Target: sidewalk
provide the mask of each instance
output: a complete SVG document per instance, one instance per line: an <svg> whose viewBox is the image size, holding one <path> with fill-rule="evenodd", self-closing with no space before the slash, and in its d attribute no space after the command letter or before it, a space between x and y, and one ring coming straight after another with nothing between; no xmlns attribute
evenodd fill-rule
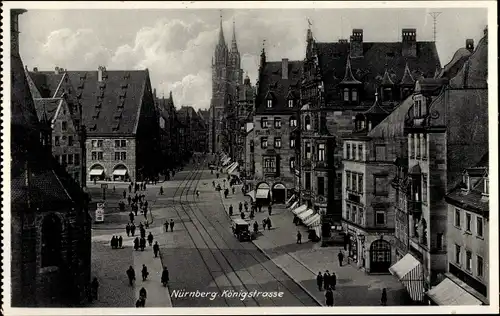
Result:
<svg viewBox="0 0 500 316"><path fill-rule="evenodd" d="M319 271L323 273L328 269L330 273L335 272L337 276L337 285L334 294L335 306L380 306L380 299L383 287L387 289L388 305L396 306L405 304L407 295L401 283L391 275L369 275L352 265L344 263L341 268L336 257L341 247L320 247L320 243L314 243L307 240L307 229L304 225L294 226L293 221L293 214L283 205L274 205L271 218L272 226L271 230L262 231L262 220L268 217L267 207L263 208L263 213L256 212L254 221L248 219L249 211L246 215L250 224L257 220L261 232L253 242L259 249L320 304L324 305L325 301L324 292L318 290L316 283L316 276ZM227 212L230 204L233 205L233 218L239 218L238 204L250 198L244 197L241 191L241 185L237 185L234 194L230 193L227 199L223 198L222 190L220 196ZM303 244L296 244L296 237L297 230L301 231Z"/></svg>

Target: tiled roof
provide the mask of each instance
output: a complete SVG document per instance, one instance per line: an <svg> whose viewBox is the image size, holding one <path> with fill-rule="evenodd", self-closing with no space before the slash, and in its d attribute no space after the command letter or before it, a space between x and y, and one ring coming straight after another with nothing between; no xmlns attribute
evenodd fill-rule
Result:
<svg viewBox="0 0 500 316"><path fill-rule="evenodd" d="M381 82L381 85L386 86L390 86L394 85L394 84L387 70L385 70L383 78ZM405 68L405 74L406 72L406 66Z"/></svg>
<svg viewBox="0 0 500 316"><path fill-rule="evenodd" d="M471 56L471 52L467 49L465 48L461 48L457 50L449 63L445 65L438 76L438 78L451 78L455 77L464 64L469 58Z"/></svg>
<svg viewBox="0 0 500 316"><path fill-rule="evenodd" d="M410 69L409 71L408 63L406 63L404 72L400 82L398 83L401 85L408 86L412 86L415 84L415 80L412 75Z"/></svg>
<svg viewBox="0 0 500 316"><path fill-rule="evenodd" d="M473 88L487 88L488 86L487 82L488 74L488 45L487 38L483 37L479 42L475 51L468 59L455 77L450 80L450 86L454 88L462 88L466 87Z"/></svg>
<svg viewBox="0 0 500 316"><path fill-rule="evenodd" d="M442 91L444 86L448 83L448 79L446 78L419 78L416 84L415 92L419 92L427 96L438 96L441 92Z"/></svg>
<svg viewBox="0 0 500 316"><path fill-rule="evenodd" d="M38 118L41 122L43 119L47 119L49 123L53 120L60 103L63 101L61 98L53 99L46 98L44 99L34 99L35 108L37 113Z"/></svg>
<svg viewBox="0 0 500 316"><path fill-rule="evenodd" d="M402 43L393 43L363 42L363 57L359 58L352 58L350 62L353 74L355 78L363 83L364 91L362 100L372 102L374 94L383 77L384 73L386 69L391 76L391 80L396 83L401 82L407 64L412 73L413 78L417 79L421 76L428 77L433 77L437 66L440 67L440 63L434 42L416 42L417 58L407 57L402 56ZM333 43L325 43L319 42L315 44L318 56L321 76L324 83L327 102L338 100L340 96L337 92L337 86L344 78L346 66L350 48L350 44L337 42Z"/></svg>
<svg viewBox="0 0 500 316"><path fill-rule="evenodd" d="M297 101L300 97L300 82L302 74L302 61L288 61L288 79L282 79L282 61L277 62L266 62L264 68L259 77L259 83L256 101L256 113L271 113L274 111L296 112L297 108L289 108L287 100L290 90ZM265 100L268 93L271 93L273 97L273 108L268 110Z"/></svg>
<svg viewBox="0 0 500 316"><path fill-rule="evenodd" d="M343 80L339 83L342 84L361 84L361 82L355 78L352 72L351 64L351 60L350 56L348 56L347 63L345 67L345 74Z"/></svg>
<svg viewBox="0 0 500 316"><path fill-rule="evenodd" d="M404 137L404 131L405 119L408 112L413 105L413 97L409 96L397 107L381 122L371 130L368 134L369 137L378 138L393 138Z"/></svg>
<svg viewBox="0 0 500 316"><path fill-rule="evenodd" d="M40 94L42 98L51 98L55 96L58 89L59 88L64 75L64 73L58 73L47 71L39 71L35 72L29 72L31 79L35 85Z"/></svg>
<svg viewBox="0 0 500 316"><path fill-rule="evenodd" d="M366 111L362 114L371 114L380 115L388 114L391 112L383 108L378 100L379 99L376 99L371 107Z"/></svg>
<svg viewBox="0 0 500 316"><path fill-rule="evenodd" d="M102 82L98 82L98 71L68 71L67 73L75 91L78 99L82 106L82 121L87 127L87 131L89 135L96 134L131 134L135 133L135 127L137 126L146 86L149 75L147 70L120 71L116 70L108 70L103 73L104 78Z"/></svg>

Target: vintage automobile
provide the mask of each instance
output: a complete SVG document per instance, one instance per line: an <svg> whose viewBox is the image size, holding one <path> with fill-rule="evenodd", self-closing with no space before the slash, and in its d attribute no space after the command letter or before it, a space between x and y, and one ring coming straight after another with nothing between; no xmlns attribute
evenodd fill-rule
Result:
<svg viewBox="0 0 500 316"><path fill-rule="evenodd" d="M237 237L240 242L243 241L250 241L254 239L254 235L249 229L250 224L244 220L242 219L236 218L238 219L233 219L232 230L233 230L233 234Z"/></svg>

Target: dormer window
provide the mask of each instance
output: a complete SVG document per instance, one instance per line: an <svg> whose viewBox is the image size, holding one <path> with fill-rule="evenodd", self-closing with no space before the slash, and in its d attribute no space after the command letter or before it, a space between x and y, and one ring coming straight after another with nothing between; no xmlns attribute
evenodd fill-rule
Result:
<svg viewBox="0 0 500 316"><path fill-rule="evenodd" d="M357 101L358 99L358 94L356 89L353 89L352 92L352 101Z"/></svg>
<svg viewBox="0 0 500 316"><path fill-rule="evenodd" d="M465 191L469 191L470 189L470 178L468 174L464 174L463 177L464 188L463 188Z"/></svg>
<svg viewBox="0 0 500 316"><path fill-rule="evenodd" d="M391 101L392 99L392 89L390 88L384 88L383 91L383 100L386 101Z"/></svg>
<svg viewBox="0 0 500 316"><path fill-rule="evenodd" d="M343 97L344 101L349 101L349 90L348 88L344 88L343 93Z"/></svg>
<svg viewBox="0 0 500 316"><path fill-rule="evenodd" d="M268 99L270 100L267 100L267 108L272 108L273 107L273 103L272 100Z"/></svg>

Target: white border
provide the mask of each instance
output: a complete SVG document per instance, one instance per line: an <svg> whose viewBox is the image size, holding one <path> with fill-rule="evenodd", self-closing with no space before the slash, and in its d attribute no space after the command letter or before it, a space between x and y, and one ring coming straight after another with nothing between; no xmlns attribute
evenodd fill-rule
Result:
<svg viewBox="0 0 500 316"><path fill-rule="evenodd" d="M174 314L190 315L195 314L232 314L239 315L264 313L261 308L145 308L67 308L63 309L37 308L10 308L10 283L5 284L10 278L10 185L9 181L10 167L10 96L10 58L5 58L5 52L10 52L10 29L4 26L10 25L10 16L9 12L11 8L38 9L185 9L217 8L260 9L266 8L289 9L365 8L487 8L488 12L489 100L489 130L490 148L489 152L490 168L490 192L498 192L498 157L497 153L498 117L497 29L497 13L494 1L458 1L454 2L444 1L407 2L393 1L386 2L374 1L312 2L234 2L116 2L97 1L59 2L22 2L8 1L3 3L2 11L3 35L2 73L3 77L2 93L3 97L2 112L2 143L3 147L2 156L3 164L2 169L4 177L2 181L3 215L3 265L3 313L7 315L112 315L116 314L129 315ZM490 216L490 253L489 257L490 285L490 306L471 307L467 306L445 307L418 306L412 307L335 307L331 308L319 307L267 308L264 314L291 314L337 313L360 314L364 313L385 314L405 313L412 314L451 313L498 313L499 302L498 273L499 269L498 258L498 228L498 211L491 211ZM490 210L498 210L498 195L490 194Z"/></svg>

